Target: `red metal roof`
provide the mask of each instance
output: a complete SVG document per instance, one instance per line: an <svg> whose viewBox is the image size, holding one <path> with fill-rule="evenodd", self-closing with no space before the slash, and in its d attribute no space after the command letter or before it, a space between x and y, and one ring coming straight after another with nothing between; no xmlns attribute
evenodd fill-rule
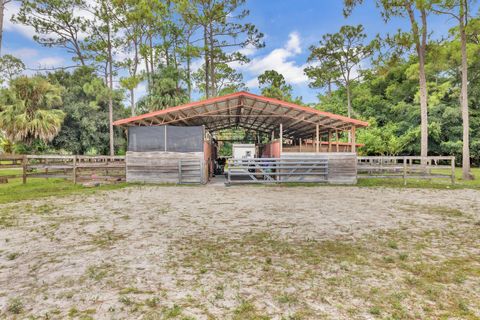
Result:
<svg viewBox="0 0 480 320"><path fill-rule="evenodd" d="M318 125L322 133L331 130L345 130L353 126L358 127L368 126L367 122L355 119L276 99L241 91L231 94L190 103L115 121L113 125L122 126L134 126L163 125L170 124L187 126L192 125L204 125L209 131L215 131L233 127L239 127L266 132L270 131L282 122L286 137L309 137Z"/></svg>

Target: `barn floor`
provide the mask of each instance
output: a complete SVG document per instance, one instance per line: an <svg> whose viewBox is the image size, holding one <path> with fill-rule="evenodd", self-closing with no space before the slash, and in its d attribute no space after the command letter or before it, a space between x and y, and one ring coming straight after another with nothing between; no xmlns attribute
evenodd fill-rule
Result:
<svg viewBox="0 0 480 320"><path fill-rule="evenodd" d="M430 190L333 187L213 186L169 187L137 186L109 192L0 205L0 318L62 319L66 318L99 319L361 319L387 318L402 319L438 318L479 319L480 310L480 192L472 190Z"/></svg>

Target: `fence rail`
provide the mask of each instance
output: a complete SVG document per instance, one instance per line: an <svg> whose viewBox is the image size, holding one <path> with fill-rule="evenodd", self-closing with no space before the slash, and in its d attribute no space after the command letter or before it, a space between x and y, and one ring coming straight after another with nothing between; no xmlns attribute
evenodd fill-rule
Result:
<svg viewBox="0 0 480 320"><path fill-rule="evenodd" d="M252 158L250 159L228 159L227 164L227 184L244 183L270 183L293 182L327 182L328 178L328 159L313 159L309 158L301 159L260 158Z"/></svg>
<svg viewBox="0 0 480 320"><path fill-rule="evenodd" d="M23 183L26 183L28 178L59 178L70 179L75 183L82 181L121 181L125 180L125 157L121 156L100 156L56 155L0 155L0 170L5 169L12 169L5 172L0 171L0 182L6 182L8 179L22 177Z"/></svg>
<svg viewBox="0 0 480 320"><path fill-rule="evenodd" d="M451 180L452 184L455 183L455 157L451 156L435 156L423 157L407 156L403 157L387 156L366 156L364 157L357 157L357 172L358 178L403 178L405 185L408 179L420 179L447 178Z"/></svg>

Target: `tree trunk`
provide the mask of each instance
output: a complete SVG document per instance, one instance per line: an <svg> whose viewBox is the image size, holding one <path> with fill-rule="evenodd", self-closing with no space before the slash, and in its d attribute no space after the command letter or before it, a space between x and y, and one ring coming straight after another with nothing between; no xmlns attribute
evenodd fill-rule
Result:
<svg viewBox="0 0 480 320"><path fill-rule="evenodd" d="M151 94L152 85L151 82L151 74L149 68L149 64L147 56L144 57L146 73L147 77L147 90L148 94Z"/></svg>
<svg viewBox="0 0 480 320"><path fill-rule="evenodd" d="M4 14L5 4L5 0L0 0L0 56L1 58L1 53L3 37L3 26Z"/></svg>
<svg viewBox="0 0 480 320"><path fill-rule="evenodd" d="M130 94L131 110L131 115L134 116L135 116L135 93L133 88L131 89L130 90Z"/></svg>
<svg viewBox="0 0 480 320"><path fill-rule="evenodd" d="M192 90L191 79L191 68L190 63L191 65L191 59L188 53L187 56L187 62L186 60L187 66L187 86L188 90L189 102L191 99L191 94Z"/></svg>
<svg viewBox="0 0 480 320"><path fill-rule="evenodd" d="M213 30L212 24L210 24L210 32L209 36L210 48L210 71L211 91L211 95L213 96L217 96L216 80L215 73L215 59L214 55L215 55L214 51L214 47Z"/></svg>
<svg viewBox="0 0 480 320"><path fill-rule="evenodd" d="M469 137L469 117L468 94L468 80L467 47L467 41L465 28L466 26L466 0L461 0L460 5L459 28L461 40L461 105L463 128L463 141L462 164L462 178L465 180L472 180L473 177L470 171L470 160Z"/></svg>
<svg viewBox="0 0 480 320"><path fill-rule="evenodd" d="M412 33L419 62L419 84L420 98L421 120L421 150L422 164L426 164L426 158L428 154L428 100L427 85L425 67L425 59L427 36L427 26L426 13L425 9L420 9L422 25L421 31L419 28L411 3L409 3L404 6L408 13L412 29Z"/></svg>
<svg viewBox="0 0 480 320"><path fill-rule="evenodd" d="M153 43L152 36L153 35L149 34L149 38L150 58L150 70L153 75L155 71L154 64L154 54ZM152 81L153 83L153 80Z"/></svg>
<svg viewBox="0 0 480 320"><path fill-rule="evenodd" d="M419 57L419 75L420 97L421 119L421 157L426 157L428 154L428 114L427 85L426 80L425 69L424 52Z"/></svg>
<svg viewBox="0 0 480 320"><path fill-rule="evenodd" d="M352 116L352 110L351 99L350 84L348 83L346 84L347 102L347 115L350 119Z"/></svg>
<svg viewBox="0 0 480 320"><path fill-rule="evenodd" d="M210 69L209 67L208 40L207 26L205 24L204 29L204 46L205 66L205 91L207 100L210 96L209 85L209 73Z"/></svg>
<svg viewBox="0 0 480 320"><path fill-rule="evenodd" d="M426 76L425 67L426 44L427 38L427 34L426 13L423 9L421 13L422 19L422 37L420 46L418 46L419 68L419 75L420 97L421 119L421 157L428 157L428 97Z"/></svg>
<svg viewBox="0 0 480 320"><path fill-rule="evenodd" d="M109 125L110 155L113 156L115 152L114 147L114 142L113 119L113 66L112 45L111 38L110 21L108 21L107 41L108 49L107 47L108 53L108 66L109 88L109 96L108 100L109 114ZM110 13L104 12L108 15Z"/></svg>

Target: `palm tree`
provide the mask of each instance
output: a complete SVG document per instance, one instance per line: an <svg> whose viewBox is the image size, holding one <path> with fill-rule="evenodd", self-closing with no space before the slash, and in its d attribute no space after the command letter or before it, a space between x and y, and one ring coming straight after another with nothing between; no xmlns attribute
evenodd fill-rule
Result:
<svg viewBox="0 0 480 320"><path fill-rule="evenodd" d="M52 84L42 77L36 76L31 78L24 76L11 80L10 86L8 90L3 90L0 94L0 129L4 132L6 137L13 142L22 142L30 145L34 140L38 139L47 142L52 140L59 132L65 116L64 112L55 108L62 105L61 92L61 87Z"/></svg>

